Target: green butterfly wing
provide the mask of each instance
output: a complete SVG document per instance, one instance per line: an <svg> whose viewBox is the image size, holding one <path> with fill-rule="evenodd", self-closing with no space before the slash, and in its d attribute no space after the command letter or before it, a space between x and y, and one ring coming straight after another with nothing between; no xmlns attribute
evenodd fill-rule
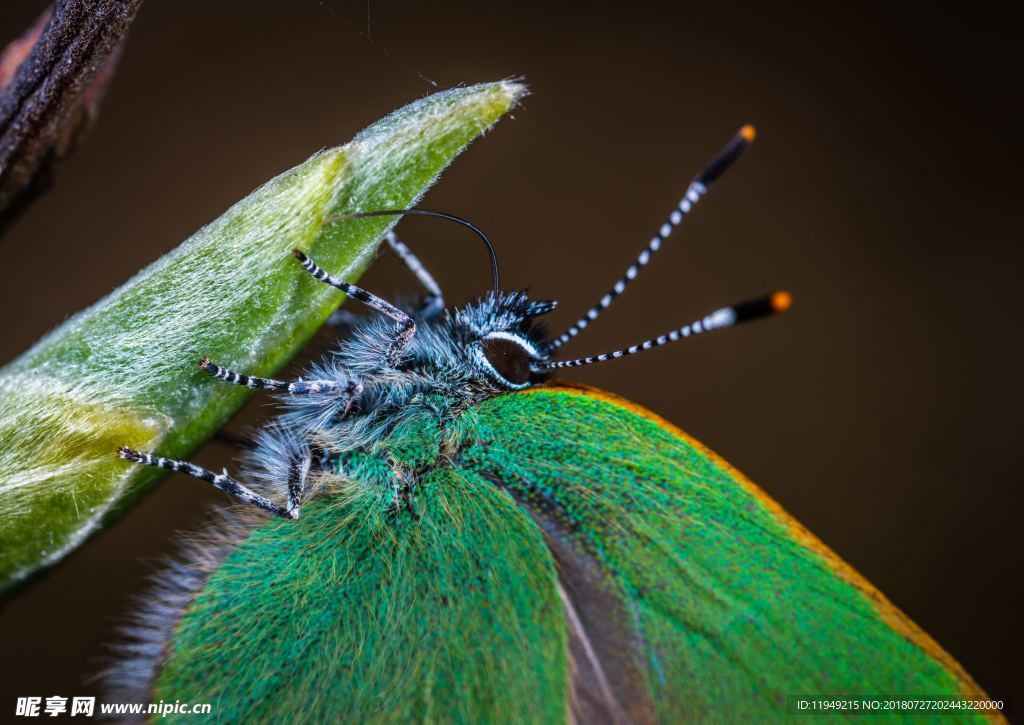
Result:
<svg viewBox="0 0 1024 725"><path fill-rule="evenodd" d="M499 484L521 502L542 528L556 557L575 617L568 618L574 636L573 658L582 662L574 670L590 672L583 685L594 713L627 709L628 720L645 711L659 721L758 721L796 715L791 699L800 696L938 697L984 699L985 695L954 660L874 588L749 481L699 443L647 411L600 391L563 385L490 400L474 412L473 427L482 444L471 449L463 466ZM969 712L961 720L984 719Z"/></svg>
<svg viewBox="0 0 1024 725"><path fill-rule="evenodd" d="M475 476L444 467L421 480L416 520L405 514L394 517L389 495L339 491L308 503L299 522L273 521L256 528L215 570L179 620L154 691L155 700L210 703L216 722L488 722L498 713L516 722L564 722L568 679L566 635L554 566L539 530L506 494Z"/></svg>
<svg viewBox="0 0 1024 725"><path fill-rule="evenodd" d="M754 486L707 449L646 411L599 391L563 386L501 396L469 410L444 428L423 420L399 428L376 450L349 464L348 475L324 481L325 494L306 504L301 520L263 522L214 568L175 626L152 694L166 701L210 702L219 721L398 722L594 722L765 721L793 716L791 697L812 696L985 697L957 663L873 588ZM416 472L412 511L394 512L394 488L378 485L394 471ZM981 719L961 712L942 721Z"/></svg>

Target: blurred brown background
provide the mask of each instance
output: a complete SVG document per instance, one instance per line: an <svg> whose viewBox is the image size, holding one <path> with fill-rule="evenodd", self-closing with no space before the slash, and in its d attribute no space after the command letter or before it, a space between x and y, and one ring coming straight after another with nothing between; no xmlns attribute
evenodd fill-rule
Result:
<svg viewBox="0 0 1024 725"><path fill-rule="evenodd" d="M1009 21L972 4L970 14L944 18L931 10L857 4L770 9L756 3L643 5L344 2L187 1L144 4L95 130L85 146L57 168L56 185L0 238L0 363L10 360L65 316L92 303L262 182L325 146L340 144L385 113L432 90L522 74L533 89L525 104L456 162L423 204L472 218L495 238L507 287L525 287L563 302L552 323L566 326L615 280L676 202L694 172L745 121L757 124L759 140L609 313L570 346L572 355L598 352L666 331L718 305L782 286L795 294L794 310L778 319L574 373L573 378L613 390L655 410L711 446L760 484L950 650L991 694L1014 700L1019 658L1020 511L1019 274L1021 267L1019 129L1009 101L1021 91ZM177 530L200 527L206 507L226 501L204 483L173 475L118 523L1 609L0 713L19 695L88 694L111 633ZM401 228L455 303L486 287L486 256L464 234L441 223L410 219ZM415 287L398 262L384 256L362 281L385 295ZM0 4L0 40L19 34L45 5L41 1ZM212 443L196 457L208 466L229 463L232 449ZM260 397L242 415L246 422L271 412Z"/></svg>

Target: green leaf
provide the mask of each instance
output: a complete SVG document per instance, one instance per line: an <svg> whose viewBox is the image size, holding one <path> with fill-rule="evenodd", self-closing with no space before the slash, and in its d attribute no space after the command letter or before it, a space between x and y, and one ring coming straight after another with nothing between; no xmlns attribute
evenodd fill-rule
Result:
<svg viewBox="0 0 1024 725"><path fill-rule="evenodd" d="M215 384L196 367L202 355L256 375L271 375L293 356L340 303L342 295L302 272L289 250L301 247L332 273L354 282L369 263L382 236L395 218L375 218L323 225L321 220L333 214L403 207L414 204L448 163L469 143L509 110L526 89L508 81L455 89L424 98L375 123L346 145L325 151L265 184L107 297L64 323L0 373L0 590L63 557L161 475L160 471L130 465L116 458L115 449L122 444L168 456L186 457L217 431L251 394L243 387Z"/></svg>

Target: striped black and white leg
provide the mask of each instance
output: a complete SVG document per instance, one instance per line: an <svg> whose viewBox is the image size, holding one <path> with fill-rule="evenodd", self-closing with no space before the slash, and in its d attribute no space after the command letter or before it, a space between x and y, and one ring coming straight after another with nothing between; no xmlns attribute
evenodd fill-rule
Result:
<svg viewBox="0 0 1024 725"><path fill-rule="evenodd" d="M354 398L362 391L362 387L359 383L349 380L325 380L295 381L291 382L246 375L215 364L206 356L199 364L200 368L221 380L255 389L261 389L298 395L321 394L344 394Z"/></svg>
<svg viewBox="0 0 1024 725"><path fill-rule="evenodd" d="M444 310L444 300L442 291L436 281L419 259L405 243L401 241L393 231L389 231L385 238L390 248L395 254L416 277L427 293L417 313L427 319L436 319ZM334 327L353 327L364 319L359 315L343 308L334 311L327 321L328 325Z"/></svg>
<svg viewBox="0 0 1024 725"><path fill-rule="evenodd" d="M571 360L540 363L533 367L536 372L594 364L631 355L680 340L693 337L705 332L731 327L738 324L785 311L791 305L791 296L785 292L777 292L717 310L692 323L657 337L616 351Z"/></svg>
<svg viewBox="0 0 1024 725"><path fill-rule="evenodd" d="M639 255L613 287L573 325L549 343L546 349L548 353L553 352L577 335L609 307L628 285L649 262L653 254L659 250L667 238L705 194L715 180L735 161L754 139L755 133L752 126L744 126L725 146L690 184L679 203Z"/></svg>
<svg viewBox="0 0 1024 725"><path fill-rule="evenodd" d="M215 487L242 502L256 507L281 517L295 520L299 518L305 477L309 467L308 459L296 470L295 475L288 483L288 499L286 508L255 492L229 475L225 469L219 474L189 462L156 456L123 446L117 450L119 457L127 461L184 473L211 483Z"/></svg>
<svg viewBox="0 0 1024 725"><path fill-rule="evenodd" d="M390 317L396 322L395 339L386 352L384 362L393 366L401 359L415 335L416 327L414 320L406 313L383 299L361 288L334 277L330 275L299 249L294 249L293 254L301 263L304 269L315 278L344 292L351 297Z"/></svg>
<svg viewBox="0 0 1024 725"><path fill-rule="evenodd" d="M434 278L407 245L403 243L393 231L389 231L386 236L386 241L395 254L416 277L427 293L418 312L422 316L427 319L434 319L444 311L444 300L442 291Z"/></svg>

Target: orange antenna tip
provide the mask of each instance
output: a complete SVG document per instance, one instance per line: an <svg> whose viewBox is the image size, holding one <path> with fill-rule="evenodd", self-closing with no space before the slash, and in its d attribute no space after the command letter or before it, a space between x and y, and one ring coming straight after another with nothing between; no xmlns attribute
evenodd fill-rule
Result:
<svg viewBox="0 0 1024 725"><path fill-rule="evenodd" d="M756 130L753 125L747 124L740 129L739 134L745 141L749 143L753 141L756 137Z"/></svg>
<svg viewBox="0 0 1024 725"><path fill-rule="evenodd" d="M792 304L792 298L791 294L785 291L779 291L772 294L770 300L771 307L774 312L782 312L790 308Z"/></svg>

